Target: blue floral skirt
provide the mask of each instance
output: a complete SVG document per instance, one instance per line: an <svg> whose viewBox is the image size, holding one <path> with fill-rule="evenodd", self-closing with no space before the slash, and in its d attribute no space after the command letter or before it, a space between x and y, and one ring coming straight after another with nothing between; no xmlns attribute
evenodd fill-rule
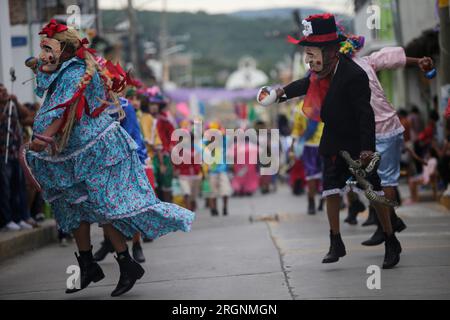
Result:
<svg viewBox="0 0 450 320"><path fill-rule="evenodd" d="M189 232L196 214L177 205L160 201L155 195L136 152L136 145L130 136L122 129L118 123L113 123L106 130L87 145L68 154L53 157L45 153L27 152L27 159L33 173L42 186L45 199L50 202L58 224L62 231L68 233L78 228L81 222L105 224L111 224L127 237L131 237L137 232L141 232L144 237L154 239L171 232L180 231Z"/></svg>

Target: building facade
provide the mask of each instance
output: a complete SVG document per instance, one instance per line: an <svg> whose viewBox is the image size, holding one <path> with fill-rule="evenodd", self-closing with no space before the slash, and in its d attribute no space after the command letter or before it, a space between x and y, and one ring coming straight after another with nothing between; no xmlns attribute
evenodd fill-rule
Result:
<svg viewBox="0 0 450 320"><path fill-rule="evenodd" d="M40 40L38 33L43 25L52 18L57 17L63 17L71 14L75 11L68 11L71 5L77 5L82 18L80 22L85 23L86 17L93 17L91 24L98 28L99 26L97 1L89 0L0 0L0 83L4 83L7 88L11 89L10 73L10 69L14 68L16 74L17 80L14 86L14 94L18 96L20 102L34 102L38 100L34 92L34 81L28 81L34 77L33 73L24 65L24 61L29 57L38 55L40 50L39 44Z"/></svg>
<svg viewBox="0 0 450 320"><path fill-rule="evenodd" d="M408 55L414 54L409 48L427 32L437 34L437 27L439 20L436 14L436 0L355 0L355 34L366 36L366 46L360 55L366 55L387 46L401 46L405 48ZM418 107L425 114L434 107L432 102L439 93L438 87L439 79L427 80L418 68L405 68L404 70L390 71L383 71L378 74L388 97L397 108L403 107L407 109L414 105ZM438 64L439 57L438 50L421 50L422 55L416 56L432 55Z"/></svg>

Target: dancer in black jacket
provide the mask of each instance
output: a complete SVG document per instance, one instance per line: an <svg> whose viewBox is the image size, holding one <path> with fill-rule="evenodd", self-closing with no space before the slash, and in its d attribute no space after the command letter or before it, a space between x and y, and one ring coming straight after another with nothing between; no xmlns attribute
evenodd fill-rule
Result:
<svg viewBox="0 0 450 320"><path fill-rule="evenodd" d="M323 195L327 201L327 210L330 227L330 250L324 258L322 263L334 263L347 254L340 234L339 217L341 197L347 187L346 183L351 175L346 162L340 155L340 151L347 151L353 159L359 159L366 165L370 162L375 151L375 122L374 113L370 103L371 93L368 76L356 63L346 56L339 53L340 44L346 38L338 33L334 16L329 14L311 16L302 22L305 27L304 38L297 40L290 38L291 42L305 47L306 61L310 66L311 70L307 77L296 81L283 88L273 89L269 91L263 88L258 95L257 100L264 105L269 105L276 102L281 102L297 97L305 96L303 111L306 116L312 119L325 122L319 150L324 160L323 185ZM392 268L400 261L401 246L392 229L388 207L380 204L374 204L380 221L386 234L385 253L383 268ZM375 171L368 179L377 193L383 194L378 175Z"/></svg>

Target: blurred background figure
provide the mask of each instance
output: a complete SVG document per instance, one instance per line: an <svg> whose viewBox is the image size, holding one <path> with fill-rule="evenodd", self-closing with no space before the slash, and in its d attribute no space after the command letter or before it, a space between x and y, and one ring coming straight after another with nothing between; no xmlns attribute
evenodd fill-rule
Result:
<svg viewBox="0 0 450 320"><path fill-rule="evenodd" d="M35 220L31 217L28 205L25 177L18 160L19 150L23 142L24 126L29 126L33 124L34 117L34 113L26 107L20 103L15 95L10 95L4 85L0 83L0 188L1 192L0 199L0 209L2 224L6 230L15 231L23 229L31 229L37 226ZM10 121L8 120L9 104L12 103L12 112ZM9 129L9 140L8 137L8 121L10 125ZM8 152L8 158L5 157Z"/></svg>
<svg viewBox="0 0 450 320"><path fill-rule="evenodd" d="M212 216L219 216L218 203L219 199L222 198L223 202L223 207L222 212L224 216L228 216L228 200L232 193L232 189L230 180L228 176L228 166L226 162L228 143L229 141L224 132L219 122L211 122L207 127L208 131L205 134L205 140L211 142L205 146L205 152L209 152L213 160L211 164L207 166L207 178L210 191L208 195L209 201L209 207ZM221 143L216 144L215 148L211 150L209 148L216 138L222 140Z"/></svg>
<svg viewBox="0 0 450 320"><path fill-rule="evenodd" d="M232 147L234 151L233 177L231 183L235 195L240 196L251 196L256 192L259 187L260 178L257 165L258 153L258 146L249 140L251 139L246 135L244 143L238 143L238 139L236 138Z"/></svg>

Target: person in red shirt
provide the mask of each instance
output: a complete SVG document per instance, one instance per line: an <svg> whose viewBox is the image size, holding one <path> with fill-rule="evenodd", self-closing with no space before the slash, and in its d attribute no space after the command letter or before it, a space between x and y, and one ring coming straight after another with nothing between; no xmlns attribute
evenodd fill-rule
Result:
<svg viewBox="0 0 450 320"><path fill-rule="evenodd" d="M171 141L171 136L175 129L175 125L171 122L167 108L168 104L166 99L159 93L154 95L149 97L150 109L150 113L156 118L156 129L162 144L162 150L154 157L153 161L155 172L154 171L159 198L166 202L172 202L172 191L173 169L173 165L171 161L171 152L176 143Z"/></svg>
<svg viewBox="0 0 450 320"><path fill-rule="evenodd" d="M200 191L202 174L201 161L196 161L196 158L201 157L201 146L196 146L194 140L194 135L190 134L190 140L186 142L182 142L184 145L181 151L180 156L183 161L179 164L175 164L174 167L175 174L179 177L180 187L184 197L185 208L189 208L190 210L195 211L197 206L196 201ZM186 152L190 154L185 154Z"/></svg>
<svg viewBox="0 0 450 320"><path fill-rule="evenodd" d="M434 110L429 113L429 120L427 125L425 129L419 133L418 137L418 141L423 145L428 146L430 145L436 133L436 124L439 120L439 114L435 111Z"/></svg>

